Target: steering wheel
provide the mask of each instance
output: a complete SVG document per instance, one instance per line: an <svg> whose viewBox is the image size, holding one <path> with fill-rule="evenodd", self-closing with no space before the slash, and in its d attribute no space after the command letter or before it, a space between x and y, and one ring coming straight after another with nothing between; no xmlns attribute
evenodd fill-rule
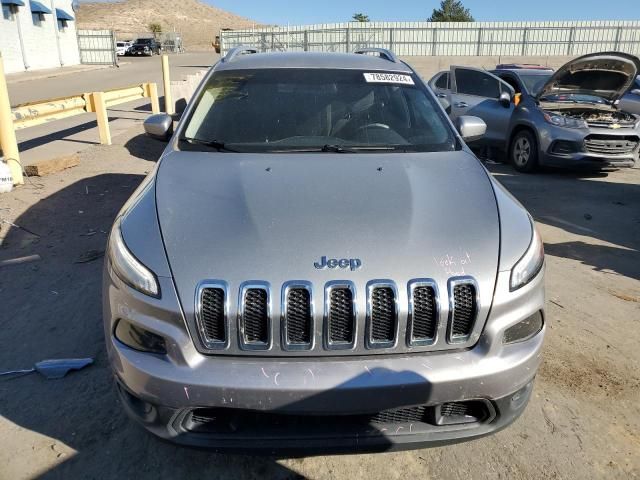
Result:
<svg viewBox="0 0 640 480"><path fill-rule="evenodd" d="M359 132L370 128L385 129L389 130L390 129L389 125L381 123L371 123L359 127L356 131Z"/></svg>

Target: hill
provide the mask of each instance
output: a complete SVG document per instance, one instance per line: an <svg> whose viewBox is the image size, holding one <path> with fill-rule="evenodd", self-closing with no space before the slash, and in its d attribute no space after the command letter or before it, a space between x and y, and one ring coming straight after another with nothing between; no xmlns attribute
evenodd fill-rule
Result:
<svg viewBox="0 0 640 480"><path fill-rule="evenodd" d="M251 20L231 13L195 0L127 0L114 2L80 3L77 13L77 26L81 29L106 29L115 30L119 39L133 39L139 36L149 36L148 23L160 23L163 32L178 32L182 34L184 45L188 48L211 47L211 43L220 30L224 28L238 29L250 27L257 24Z"/></svg>

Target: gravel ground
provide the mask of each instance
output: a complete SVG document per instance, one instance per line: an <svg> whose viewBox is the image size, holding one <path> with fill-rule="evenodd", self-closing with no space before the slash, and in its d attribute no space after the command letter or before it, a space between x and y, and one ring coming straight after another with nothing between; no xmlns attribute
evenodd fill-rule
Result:
<svg viewBox="0 0 640 480"><path fill-rule="evenodd" d="M41 261L0 268L0 369L25 368L44 358L94 356L95 365L57 381L48 381L36 375L0 381L0 479L41 478L111 478L135 475L139 478L365 478L511 478L640 478L640 257L640 170L634 169L598 175L552 172L522 176L506 165L490 164L489 169L533 213L545 241L547 256L548 330L543 362L531 402L523 416L511 427L491 437L449 447L383 454L280 459L222 455L176 447L159 441L126 419L115 397L103 342L100 291L102 261L74 263L87 250L104 250L107 232L119 208L154 164L163 146L142 137L139 127L115 139L112 147L97 146L83 152L80 167L42 178L0 197L0 217L40 235L35 236L3 222L0 232L0 260L38 254Z"/></svg>

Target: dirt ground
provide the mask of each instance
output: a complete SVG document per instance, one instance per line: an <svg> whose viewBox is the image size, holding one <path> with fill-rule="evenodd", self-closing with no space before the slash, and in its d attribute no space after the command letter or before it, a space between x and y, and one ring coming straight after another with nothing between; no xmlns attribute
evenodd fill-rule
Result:
<svg viewBox="0 0 640 480"><path fill-rule="evenodd" d="M448 447L395 453L291 459L222 455L176 447L159 441L128 420L117 402L108 367L101 324L101 258L87 263L76 263L86 251L105 249L106 233L121 205L153 166L164 145L142 137L139 126L116 138L112 147L95 146L81 153L81 166L43 178L35 178L14 192L0 196L0 260L37 254L41 261L0 268L0 370L26 368L45 358L93 356L96 364L60 380L46 380L36 374L0 382L0 479L45 478L222 478L317 478L527 479L534 478L640 478L640 194L640 169L596 175L554 172L522 176L506 165L490 164L488 169L533 213L545 242L547 257L548 331L542 365L531 402L523 416L512 426L492 437ZM5 222L11 222L36 234L29 233Z"/></svg>

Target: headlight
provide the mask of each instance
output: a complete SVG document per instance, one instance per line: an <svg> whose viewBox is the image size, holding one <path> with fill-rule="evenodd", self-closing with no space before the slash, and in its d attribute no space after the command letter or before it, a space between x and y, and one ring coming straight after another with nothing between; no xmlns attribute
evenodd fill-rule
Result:
<svg viewBox="0 0 640 480"><path fill-rule="evenodd" d="M565 116L547 112L544 112L543 115L545 120L549 123L560 127L573 128L587 128L588 126L585 120L577 118Z"/></svg>
<svg viewBox="0 0 640 480"><path fill-rule="evenodd" d="M137 260L127 248L122 237L120 225L121 220L117 219L110 236L108 250L108 256L114 271L121 280L133 288L141 292L154 297L159 297L159 287L155 275Z"/></svg>
<svg viewBox="0 0 640 480"><path fill-rule="evenodd" d="M532 222L532 226L533 234L531 242L526 252L516 264L511 271L510 284L510 291L517 290L531 281L541 270L544 262L544 252L543 243L541 238Z"/></svg>

